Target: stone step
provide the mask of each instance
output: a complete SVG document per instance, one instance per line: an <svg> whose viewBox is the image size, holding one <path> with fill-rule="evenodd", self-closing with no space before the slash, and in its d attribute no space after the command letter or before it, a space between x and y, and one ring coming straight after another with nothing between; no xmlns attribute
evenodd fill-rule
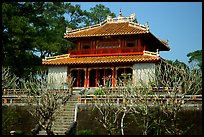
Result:
<svg viewBox="0 0 204 137"><path fill-rule="evenodd" d="M68 129L71 124L73 123L75 116L75 108L77 101L78 103L77 98L77 96L73 96L69 99L68 100L65 105L61 107L59 111L60 111L57 115L56 120L55 118L54 124L52 128L52 131L53 129L55 135L65 135L65 133ZM39 135L47 135L46 131L39 131Z"/></svg>
<svg viewBox="0 0 204 137"><path fill-rule="evenodd" d="M71 106L61 107L60 110L66 109L64 110L69 109L75 109L75 104L74 106Z"/></svg>
<svg viewBox="0 0 204 137"><path fill-rule="evenodd" d="M74 116L75 111L74 113L74 111L69 111L71 112L63 112L59 115L56 116L58 117L63 117Z"/></svg>
<svg viewBox="0 0 204 137"><path fill-rule="evenodd" d="M57 116L58 117L67 116L68 115L75 114L75 111L64 111L60 112Z"/></svg>
<svg viewBox="0 0 204 137"><path fill-rule="evenodd" d="M75 112L65 112L67 113L63 113L56 116L56 118L70 117L74 117L75 116Z"/></svg>
<svg viewBox="0 0 204 137"><path fill-rule="evenodd" d="M60 111L58 115L59 116L60 114L64 114L62 115L67 114L75 113L75 111L73 110L68 110L64 111Z"/></svg>
<svg viewBox="0 0 204 137"><path fill-rule="evenodd" d="M68 106L63 106L59 109L69 109L67 108L71 109L69 108L75 108L75 105L70 105Z"/></svg>
<svg viewBox="0 0 204 137"><path fill-rule="evenodd" d="M70 116L62 117L56 117L55 120L67 120L71 119L75 117L74 115L68 115Z"/></svg>
<svg viewBox="0 0 204 137"><path fill-rule="evenodd" d="M75 107L71 108L63 108L59 110L62 112L63 112L66 111L64 112L69 111L75 111Z"/></svg>
<svg viewBox="0 0 204 137"><path fill-rule="evenodd" d="M54 128L52 128L54 132L62 131L66 132L64 131L68 130L69 124L68 127L64 128L60 128L62 127L58 128L52 127Z"/></svg>
<svg viewBox="0 0 204 137"><path fill-rule="evenodd" d="M38 135L47 135L46 131L44 130L41 131L40 130Z"/></svg>
<svg viewBox="0 0 204 137"><path fill-rule="evenodd" d="M63 108L71 108L75 107L75 104L71 104L69 105L60 107Z"/></svg>
<svg viewBox="0 0 204 137"><path fill-rule="evenodd" d="M54 123L55 122L68 122L74 119L74 117L71 117L67 118L61 118L55 119Z"/></svg>
<svg viewBox="0 0 204 137"><path fill-rule="evenodd" d="M75 103L73 104L68 104L65 106L60 107L62 108L71 108L75 107Z"/></svg>
<svg viewBox="0 0 204 137"><path fill-rule="evenodd" d="M70 113L69 115L59 116L55 118L56 120L60 119L64 120L62 119L68 119L74 117L75 117L75 115Z"/></svg>
<svg viewBox="0 0 204 137"><path fill-rule="evenodd" d="M66 112L64 113L69 112L75 112L75 109L64 109L59 112L61 113Z"/></svg>
<svg viewBox="0 0 204 137"><path fill-rule="evenodd" d="M69 123L70 121L74 121L74 118L70 118L68 119L59 119L54 121L54 123L58 123L56 124L61 123Z"/></svg>
<svg viewBox="0 0 204 137"><path fill-rule="evenodd" d="M70 122L63 123L59 122L55 123L52 128L58 128L62 127L66 128L67 127L72 123L74 123L70 121Z"/></svg>
<svg viewBox="0 0 204 137"><path fill-rule="evenodd" d="M69 112L70 113L65 113L61 114L56 117L57 119L65 117L74 117L74 111L73 113Z"/></svg>
<svg viewBox="0 0 204 137"><path fill-rule="evenodd" d="M73 111L69 111L65 112L62 112L55 117L60 117L65 116L74 115L75 112Z"/></svg>
<svg viewBox="0 0 204 137"><path fill-rule="evenodd" d="M58 129L59 127L59 129L64 128L68 128L70 126L67 124L56 124L58 125L54 125L52 128L54 131L54 129ZM71 123L71 122L70 121L70 123Z"/></svg>
<svg viewBox="0 0 204 137"><path fill-rule="evenodd" d="M65 131L57 131L53 133L56 135L65 135Z"/></svg>
<svg viewBox="0 0 204 137"><path fill-rule="evenodd" d="M55 135L65 135L66 130L64 131L53 131ZM47 135L46 131L42 130L44 131L39 131L39 134L37 135Z"/></svg>
<svg viewBox="0 0 204 137"><path fill-rule="evenodd" d="M66 113L68 114L63 114L59 115L55 118L56 120L59 119L65 119L74 117L76 116L72 113Z"/></svg>
<svg viewBox="0 0 204 137"><path fill-rule="evenodd" d="M75 104L71 104L69 105L63 106L60 108L74 108L75 106Z"/></svg>
<svg viewBox="0 0 204 137"><path fill-rule="evenodd" d="M69 99L66 103L66 104L69 103L67 104L71 103L75 103L79 100L77 99Z"/></svg>
<svg viewBox="0 0 204 137"><path fill-rule="evenodd" d="M70 118L66 119L58 119L53 122L56 123L57 121L57 123L61 122L62 123L66 123L70 121L73 121L75 119L73 118Z"/></svg>
<svg viewBox="0 0 204 137"><path fill-rule="evenodd" d="M61 110L74 110L75 108L75 106L70 106L68 107L63 107L59 109Z"/></svg>
<svg viewBox="0 0 204 137"><path fill-rule="evenodd" d="M67 119L61 119L55 120L54 124L55 123L68 123L69 121L73 121L74 119L75 118L71 118Z"/></svg>
<svg viewBox="0 0 204 137"><path fill-rule="evenodd" d="M66 103L64 106L66 106L71 104L75 104L79 101L77 100L70 100L67 102Z"/></svg>

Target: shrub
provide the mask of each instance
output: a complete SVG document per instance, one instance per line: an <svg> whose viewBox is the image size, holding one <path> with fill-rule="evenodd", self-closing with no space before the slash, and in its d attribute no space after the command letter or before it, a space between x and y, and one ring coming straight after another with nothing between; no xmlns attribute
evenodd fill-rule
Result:
<svg viewBox="0 0 204 137"><path fill-rule="evenodd" d="M94 95L104 95L105 94L103 90L100 88L98 89L97 89L94 91Z"/></svg>
<svg viewBox="0 0 204 137"><path fill-rule="evenodd" d="M88 129L84 129L86 130L80 130L78 133L78 135L94 135L93 131Z"/></svg>
<svg viewBox="0 0 204 137"><path fill-rule="evenodd" d="M24 132L20 130L16 130L15 135L24 135Z"/></svg>

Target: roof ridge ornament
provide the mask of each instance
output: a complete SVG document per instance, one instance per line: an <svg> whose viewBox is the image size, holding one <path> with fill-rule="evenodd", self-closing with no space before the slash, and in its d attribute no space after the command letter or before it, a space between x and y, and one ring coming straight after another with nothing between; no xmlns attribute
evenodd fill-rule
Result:
<svg viewBox="0 0 204 137"><path fill-rule="evenodd" d="M108 15L106 20L108 21L106 22L112 22L112 16Z"/></svg>
<svg viewBox="0 0 204 137"><path fill-rule="evenodd" d="M133 13L129 16L130 22L133 22L138 23L137 19L135 18L136 14L134 13Z"/></svg>
<svg viewBox="0 0 204 137"><path fill-rule="evenodd" d="M150 28L149 27L148 20L145 24L146 29L149 31Z"/></svg>
<svg viewBox="0 0 204 137"><path fill-rule="evenodd" d="M120 8L119 17L122 17L122 12Z"/></svg>
<svg viewBox="0 0 204 137"><path fill-rule="evenodd" d="M135 13L134 13L132 14L131 14L129 18L131 19L129 20L133 22L135 19Z"/></svg>
<svg viewBox="0 0 204 137"><path fill-rule="evenodd" d="M66 33L68 33L72 31L72 28L66 27Z"/></svg>

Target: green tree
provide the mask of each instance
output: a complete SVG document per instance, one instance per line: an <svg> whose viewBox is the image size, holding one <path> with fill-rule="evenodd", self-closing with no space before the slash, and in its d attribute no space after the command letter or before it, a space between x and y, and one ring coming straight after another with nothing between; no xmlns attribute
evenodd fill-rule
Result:
<svg viewBox="0 0 204 137"><path fill-rule="evenodd" d="M87 25L94 24L98 23L103 20L109 15L115 16L115 14L110 12L109 8L107 8L100 4L93 8L91 8L91 12L83 11L79 4L71 5L70 3L58 2L2 2L2 35L3 55L2 53L4 67L9 67L14 74L21 79L25 79L30 73L34 74L42 68L41 61L46 57L56 55L64 54L68 53L68 49L73 48L74 45L70 42L64 39L64 33L67 27L74 29ZM68 18L65 18L65 15L68 15Z"/></svg>
<svg viewBox="0 0 204 137"><path fill-rule="evenodd" d="M16 111L16 107L12 105L8 106L6 106L2 107L2 134L5 135L10 135L10 131L14 128L14 125L17 121L17 116L18 118Z"/></svg>
<svg viewBox="0 0 204 137"><path fill-rule="evenodd" d="M64 17L64 4L60 2L9 2L4 2L2 5L2 30L3 34L2 38L3 50L3 66L9 66L16 75L21 78L25 78L29 73L33 73L38 71L41 67L41 60L47 56L67 53L68 47L67 41L63 39L63 33L65 29L67 23Z"/></svg>
<svg viewBox="0 0 204 137"><path fill-rule="evenodd" d="M86 12L82 10L80 5L79 4L73 5L70 4L72 3L66 3L65 6L65 11L69 18L67 20L68 24L67 24L68 26L67 27L74 29L81 27L83 27L84 21L86 17L86 13L85 15Z"/></svg>
<svg viewBox="0 0 204 137"><path fill-rule="evenodd" d="M40 61L40 58L35 55L31 52L34 47L33 48L34 41L32 36L35 31L33 27L29 23L30 21L28 17L30 15L25 13L32 11L21 3L13 2L9 2L11 3L3 3L2 6L2 38L3 52L2 56L3 60L3 66L10 67L12 72L13 72L19 77L24 77L28 72L29 74L28 70L31 71L35 71L36 65L37 67Z"/></svg>
<svg viewBox="0 0 204 137"><path fill-rule="evenodd" d="M196 51L188 53L187 56L188 58L189 56L189 62L188 60L189 63L194 62L198 65L197 66L201 68L202 70L202 50L196 50Z"/></svg>
<svg viewBox="0 0 204 137"><path fill-rule="evenodd" d="M104 6L105 5L100 4L96 4L96 6L92 8L90 8L90 12L84 11L87 17L87 19L85 21L86 26L97 24L103 21L108 17L106 16L110 16L114 17L116 16L115 13L111 12L109 8Z"/></svg>
<svg viewBox="0 0 204 137"><path fill-rule="evenodd" d="M186 68L188 68L188 64L187 66L184 62L182 62L176 59L175 61L169 60L165 60L166 62L176 67L177 66L178 68L178 66Z"/></svg>

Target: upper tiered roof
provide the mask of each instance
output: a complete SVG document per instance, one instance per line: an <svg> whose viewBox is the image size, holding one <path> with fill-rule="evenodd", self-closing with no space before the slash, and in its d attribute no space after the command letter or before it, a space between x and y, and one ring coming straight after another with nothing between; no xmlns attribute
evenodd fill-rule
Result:
<svg viewBox="0 0 204 137"><path fill-rule="evenodd" d="M73 30L69 28L66 29L66 33L64 33L64 38L68 38L83 37L101 36L118 35L137 34L149 33L149 28L148 24L144 25L138 24L133 13L130 17L122 17L121 15L116 18L112 18L111 16L108 16L106 20L98 24Z"/></svg>
<svg viewBox="0 0 204 137"><path fill-rule="evenodd" d="M105 36L122 35L145 34L148 38L148 40L153 39L151 40L155 41L160 48L160 50L162 50L166 51L170 50L170 47L168 46L168 42L159 39L150 32L150 28L149 27L148 22L144 25L138 23L136 17L135 19L135 14L132 14L128 17L123 17L121 12L118 17L114 18L113 18L110 16L108 16L106 20L98 24L81 28L72 30L71 28L66 28L66 33L64 33L64 38L70 40L76 38L90 37Z"/></svg>

